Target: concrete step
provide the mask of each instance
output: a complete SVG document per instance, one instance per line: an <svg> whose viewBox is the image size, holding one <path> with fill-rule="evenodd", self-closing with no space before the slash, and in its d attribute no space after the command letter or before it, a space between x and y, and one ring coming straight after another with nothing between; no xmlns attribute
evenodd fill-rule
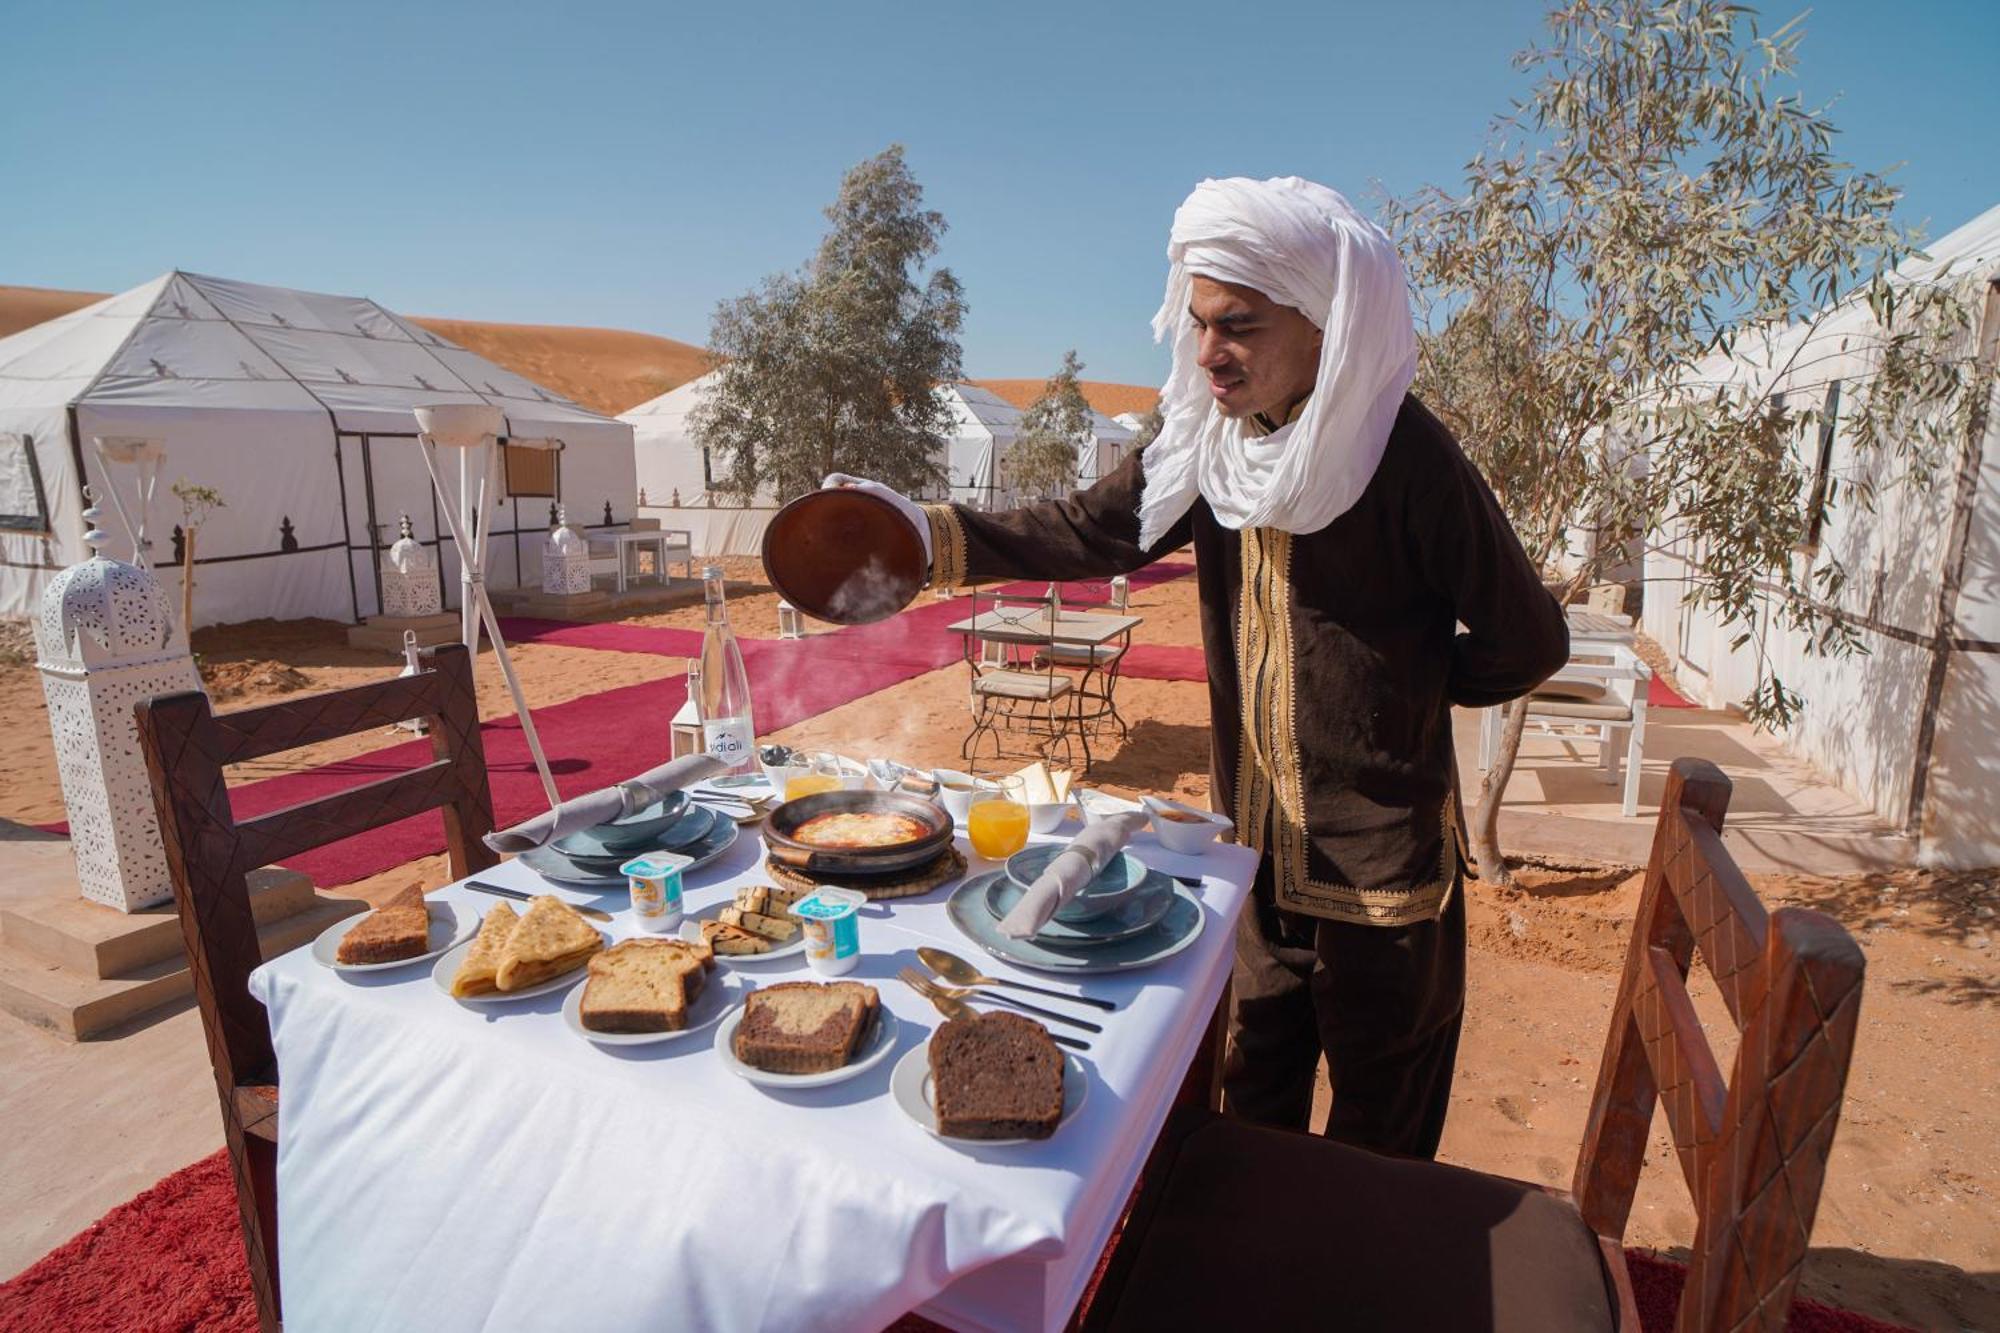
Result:
<svg viewBox="0 0 2000 1333"><path fill-rule="evenodd" d="M132 975L149 965L182 957L185 947L176 911L171 903L128 914L78 897L73 864L67 867L67 880L57 877L53 890L36 897L19 897L0 905L0 944L85 978L106 979ZM247 875L253 913L260 925L311 910L320 902L309 876L279 867L265 867Z"/></svg>
<svg viewBox="0 0 2000 1333"><path fill-rule="evenodd" d="M192 974L181 955L156 959L111 978L71 970L8 942L0 943L0 1009L70 1040L87 1040L188 997L192 992ZM268 959L308 943L333 922L367 909L362 900L315 894L307 880L308 907L259 924L261 954Z"/></svg>

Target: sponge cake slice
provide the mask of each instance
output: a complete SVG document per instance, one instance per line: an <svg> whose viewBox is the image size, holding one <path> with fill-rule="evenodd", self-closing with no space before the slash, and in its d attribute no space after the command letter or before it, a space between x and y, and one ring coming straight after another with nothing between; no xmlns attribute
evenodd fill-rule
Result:
<svg viewBox="0 0 2000 1333"><path fill-rule="evenodd" d="M410 884L381 908L359 922L342 937L336 949L336 961L349 965L386 963L415 958L425 953L429 946L429 916L420 885Z"/></svg>

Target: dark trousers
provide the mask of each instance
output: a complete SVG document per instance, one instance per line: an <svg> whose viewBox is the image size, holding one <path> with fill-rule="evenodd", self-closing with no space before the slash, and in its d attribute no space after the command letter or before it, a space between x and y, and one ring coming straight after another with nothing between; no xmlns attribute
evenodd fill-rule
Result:
<svg viewBox="0 0 2000 1333"><path fill-rule="evenodd" d="M1244 1120L1308 1131L1316 1070L1322 1053L1327 1058L1333 1101L1323 1133L1329 1138L1375 1151L1413 1158L1434 1158L1444 1125L1463 1014L1466 946L1464 884L1455 885L1439 919L1396 928L1334 922L1281 911L1275 905L1270 859L1265 857L1238 928L1229 1047L1223 1078L1223 1111Z"/></svg>

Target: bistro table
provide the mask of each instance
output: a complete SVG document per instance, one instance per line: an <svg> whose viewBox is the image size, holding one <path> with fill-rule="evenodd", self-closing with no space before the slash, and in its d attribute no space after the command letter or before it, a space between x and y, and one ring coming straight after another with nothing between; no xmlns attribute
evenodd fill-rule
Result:
<svg viewBox="0 0 2000 1333"><path fill-rule="evenodd" d="M1630 616L1571 607L1564 609L1573 651L1601 652L1604 645L1631 647L1635 642L1636 628Z"/></svg>
<svg viewBox="0 0 2000 1333"><path fill-rule="evenodd" d="M671 560L678 559L691 566L691 557L684 534L675 531L656 529L625 530L591 533L589 539L592 544L609 543L616 562L616 590L623 594L632 579L649 577L664 585L670 582L668 567ZM650 576L634 571L634 552L649 547L654 551L654 567Z"/></svg>
<svg viewBox="0 0 2000 1333"><path fill-rule="evenodd" d="M480 1007L453 1001L433 983L429 961L391 972L336 974L299 949L263 964L250 983L268 1009L284 1084L278 1164L279 1264L289 1330L624 1328L877 1330L910 1309L958 1330L1061 1328L1079 1300L1224 991L1255 854L1222 844L1197 859L1167 852L1146 832L1129 849L1158 870L1199 880L1204 926L1190 948L1144 971L1070 979L1019 970L984 954L948 921L949 887L865 910L858 980L874 985L900 1025L895 1053L850 1081L808 1091L769 1092L728 1072L713 1048L713 1029L651 1046L598 1047L576 1035L560 1016L563 993ZM922 944L944 946L990 973L1114 999L1114 1014L1071 1007L1105 1026L1082 1059L1090 1087L1078 1115L1043 1143L984 1146L938 1140L899 1109L887 1090L893 1065L943 1020L895 976ZM689 879L687 907L692 914L763 878L761 839L749 828L726 856ZM562 889L512 860L476 878L611 910L613 939L635 933L625 894ZM751 984L810 977L803 957L737 969ZM495 900L454 883L430 898L483 914ZM974 873L990 868L959 839Z"/></svg>
<svg viewBox="0 0 2000 1333"><path fill-rule="evenodd" d="M1054 654L1050 667L1081 666L1081 674L1074 685L1080 699L1094 701L1096 710L1056 713L1044 720L1053 738L1074 733L1083 746L1086 770L1090 762L1088 727L1099 718L1108 717L1125 727L1117 712L1114 694L1118 676L1117 665L1134 629L1144 622L1139 616L1060 609L1053 617L1047 599L1034 599L1024 606L1000 606L974 615L946 626L946 632L959 634L967 644L966 658L977 673L980 653L973 645L986 644L1073 650L1066 655ZM975 707L975 726L967 747L981 732L983 724Z"/></svg>

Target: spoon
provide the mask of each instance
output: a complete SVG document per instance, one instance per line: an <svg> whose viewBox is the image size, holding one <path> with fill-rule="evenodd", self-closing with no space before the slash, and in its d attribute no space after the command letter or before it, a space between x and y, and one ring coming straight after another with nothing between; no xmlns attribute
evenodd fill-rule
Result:
<svg viewBox="0 0 2000 1333"><path fill-rule="evenodd" d="M920 991L939 1013L948 1020L975 1019L979 1017L979 1012L963 1000L933 991ZM1051 1032L1050 1039L1061 1046L1087 1052L1090 1048L1087 1042Z"/></svg>
<svg viewBox="0 0 2000 1333"><path fill-rule="evenodd" d="M946 981L958 986L1004 986L1087 1005L1109 1012L1117 1009L1116 1003L1101 999L984 975L971 963L944 950L932 947L920 947L917 952L926 967Z"/></svg>

